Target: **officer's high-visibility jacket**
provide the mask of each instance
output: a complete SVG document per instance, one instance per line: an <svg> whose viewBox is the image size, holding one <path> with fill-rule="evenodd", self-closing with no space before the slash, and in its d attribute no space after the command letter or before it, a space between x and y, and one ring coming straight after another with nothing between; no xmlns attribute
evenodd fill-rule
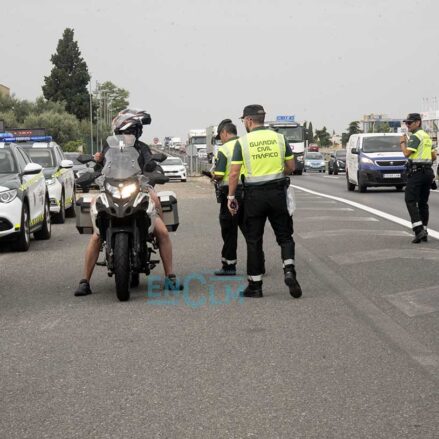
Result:
<svg viewBox="0 0 439 439"><path fill-rule="evenodd" d="M432 141L429 135L422 129L419 129L411 134L407 148L413 153L408 157L411 162L415 164L432 164Z"/></svg>
<svg viewBox="0 0 439 439"><path fill-rule="evenodd" d="M231 164L242 164L244 168L245 184L252 185L257 185L281 179L285 177L284 170L286 160L290 160L294 158L293 154L287 140L283 135L264 127L258 127L242 137L236 142Z"/></svg>
<svg viewBox="0 0 439 439"><path fill-rule="evenodd" d="M238 137L233 137L228 141L224 144L219 147L217 154L215 167L214 174L218 176L224 176L220 183L221 186L228 186L229 182L229 178L232 158L235 145ZM243 169L241 169L241 174L239 179L238 184L241 184L241 176L243 173Z"/></svg>

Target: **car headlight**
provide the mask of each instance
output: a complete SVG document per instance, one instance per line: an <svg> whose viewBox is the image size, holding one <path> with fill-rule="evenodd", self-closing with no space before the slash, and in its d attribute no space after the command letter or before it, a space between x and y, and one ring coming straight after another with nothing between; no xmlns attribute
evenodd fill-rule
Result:
<svg viewBox="0 0 439 439"><path fill-rule="evenodd" d="M48 178L50 179L46 179L46 184L49 185L55 184L56 180L55 178Z"/></svg>
<svg viewBox="0 0 439 439"><path fill-rule="evenodd" d="M310 162L309 161L305 161L305 165L309 166L310 164Z"/></svg>
<svg viewBox="0 0 439 439"><path fill-rule="evenodd" d="M5 191L0 193L0 202L3 203L9 203L13 201L16 197L18 192L16 189L11 190Z"/></svg>
<svg viewBox="0 0 439 439"><path fill-rule="evenodd" d="M362 157L361 160L362 163L369 164L374 164L373 160L370 159L366 157Z"/></svg>
<svg viewBox="0 0 439 439"><path fill-rule="evenodd" d="M111 184L107 183L106 188L111 194L114 198L123 199L129 198L133 193L137 191L138 188L136 184L134 183L129 184L125 186L123 185L118 186L120 187L109 185Z"/></svg>

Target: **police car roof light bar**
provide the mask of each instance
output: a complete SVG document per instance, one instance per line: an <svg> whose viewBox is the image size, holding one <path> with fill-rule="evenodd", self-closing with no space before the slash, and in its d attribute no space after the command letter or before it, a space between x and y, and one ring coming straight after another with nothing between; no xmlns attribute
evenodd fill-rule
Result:
<svg viewBox="0 0 439 439"><path fill-rule="evenodd" d="M7 137L2 139L4 143L9 143L28 142L28 141L35 142L51 142L52 140L52 136L23 136L21 137Z"/></svg>

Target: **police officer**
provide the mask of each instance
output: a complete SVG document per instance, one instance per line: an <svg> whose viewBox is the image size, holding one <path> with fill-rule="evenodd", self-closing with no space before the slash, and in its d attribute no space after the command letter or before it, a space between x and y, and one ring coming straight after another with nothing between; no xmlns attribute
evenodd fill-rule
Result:
<svg viewBox="0 0 439 439"><path fill-rule="evenodd" d="M239 139L235 144L229 180L228 206L231 213L236 214L239 210L236 194L241 167L244 167L244 190L245 194L244 211L244 220L245 236L247 244L247 263L248 285L241 295L245 297L262 297L263 253L262 243L265 223L268 218L276 236L277 242L280 246L284 269L284 280L293 298L299 298L302 294L301 288L296 278L295 263L295 244L292 236L293 232L293 221L287 210L286 189L289 184L289 176L294 170L294 157L286 138L282 135L264 127L265 115L264 108L260 105L247 105L243 111L242 120L248 133Z"/></svg>
<svg viewBox="0 0 439 439"><path fill-rule="evenodd" d="M421 117L419 113L410 113L404 122L411 134L407 144L407 138L404 134L400 139L400 144L402 152L408 159L408 175L407 184L405 190L405 200L412 224L413 231L415 232L415 236L412 242L417 244L428 239L427 227L429 218L429 211L428 202L431 184L433 178L432 163L436 158L436 154L432 147L432 141L428 134L421 128L422 122Z"/></svg>
<svg viewBox="0 0 439 439"><path fill-rule="evenodd" d="M224 119L218 126L216 140L221 140L222 144L219 148L217 153L215 167L213 171L213 178L219 183L220 211L219 218L223 243L221 254L222 258L222 268L214 273L216 275L236 275L238 227L242 229L242 210L238 211L237 215L232 215L229 211L227 203L228 188L231 162L235 143L238 138L237 133L237 129L230 119ZM239 179L235 196L239 204L242 204L242 184Z"/></svg>

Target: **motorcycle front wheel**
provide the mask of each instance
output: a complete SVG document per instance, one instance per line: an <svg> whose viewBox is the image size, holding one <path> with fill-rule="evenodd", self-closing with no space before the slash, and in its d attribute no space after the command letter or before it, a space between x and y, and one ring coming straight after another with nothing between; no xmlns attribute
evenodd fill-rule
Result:
<svg viewBox="0 0 439 439"><path fill-rule="evenodd" d="M119 301L128 301L130 297L129 287L130 279L129 252L129 235L126 233L119 233L115 235L114 248L114 269L116 288L116 294Z"/></svg>

